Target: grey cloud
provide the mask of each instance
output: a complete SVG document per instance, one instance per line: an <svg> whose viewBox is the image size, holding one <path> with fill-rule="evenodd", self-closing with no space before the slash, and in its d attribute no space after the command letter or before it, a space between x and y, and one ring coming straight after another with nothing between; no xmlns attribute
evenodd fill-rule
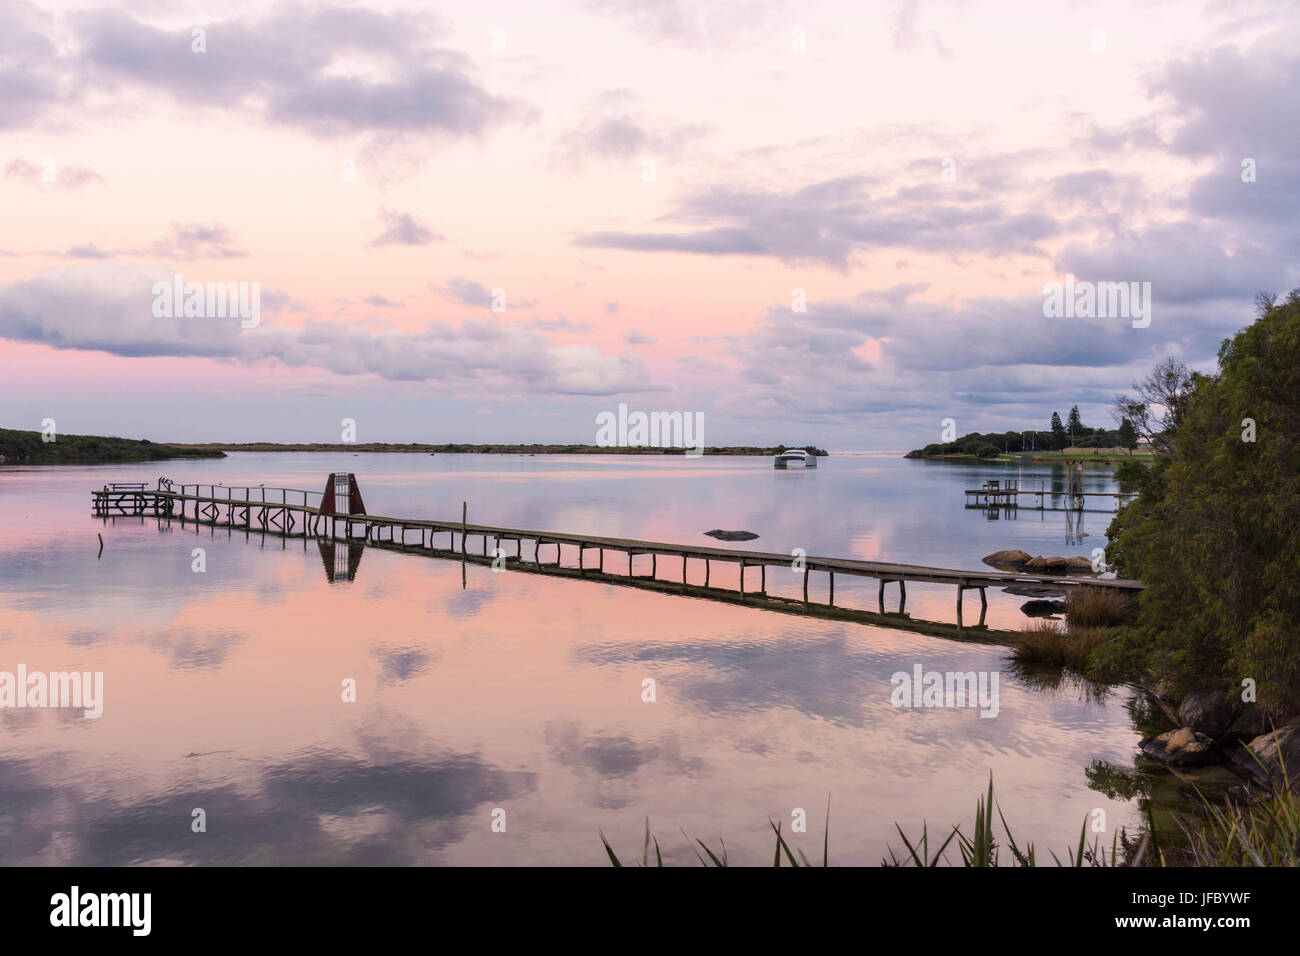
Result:
<svg viewBox="0 0 1300 956"><path fill-rule="evenodd" d="M638 35L647 35L689 46L729 42L769 32L775 26L777 15L784 11L784 3L770 0L741 0L721 5L702 0L587 0L586 7L627 21Z"/></svg>
<svg viewBox="0 0 1300 956"><path fill-rule="evenodd" d="M654 344L656 340L642 332L636 329L630 329L624 335L624 340L628 345L637 346Z"/></svg>
<svg viewBox="0 0 1300 956"><path fill-rule="evenodd" d="M541 332L523 325L508 325L495 317L463 321L458 328L434 319L418 332L380 331L307 318L298 330L263 322L257 329L242 330L238 318L155 318L151 312L154 282L172 280L171 270L100 263L66 271L46 270L33 277L0 286L0 339L43 343L54 348L103 351L122 356L198 356L250 363L272 358L292 367L315 367L343 375L372 374L391 381L456 382L481 379L537 393L608 395L657 389L643 364L633 355L607 355L587 346L551 347ZM267 290L268 308L287 308L288 296ZM256 281L228 274L219 281Z"/></svg>
<svg viewBox="0 0 1300 956"><path fill-rule="evenodd" d="M52 181L46 182L45 177L46 167L16 157L8 163L5 169L4 179L14 178L34 188L59 189L75 189L92 182L104 183L103 177L92 169L86 167L53 165L51 169L53 176Z"/></svg>
<svg viewBox="0 0 1300 956"><path fill-rule="evenodd" d="M1039 212L1015 212L987 199L981 190L949 190L939 183L914 186L874 199L867 194L863 177L842 177L814 183L788 193L721 186L687 195L662 220L691 226L687 231L657 233L597 232L579 235L574 241L579 246L719 255L771 256L792 263L813 261L844 269L855 250L876 247L909 247L941 252L977 252L996 256L1010 253L1043 254L1039 243L1060 233L1059 224Z"/></svg>
<svg viewBox="0 0 1300 956"><path fill-rule="evenodd" d="M1073 243L1063 249L1056 258L1057 270L1096 281L1150 281L1157 309L1161 302L1184 304L1222 300L1249 301L1257 291L1288 288L1288 269L1279 251L1248 240L1238 240L1231 255L1221 229L1207 222L1180 222L1155 225L1113 238L1105 237L1091 243Z"/></svg>
<svg viewBox="0 0 1300 956"><path fill-rule="evenodd" d="M588 334L594 331L594 327L590 323L582 322L575 322L563 316L550 319L535 318L529 321L527 326L546 332L566 331L576 334Z"/></svg>
<svg viewBox="0 0 1300 956"><path fill-rule="evenodd" d="M0 51L0 127L31 125L53 106L77 103L87 90L125 101L134 91L162 92L184 105L255 112L267 122L295 127L320 135L356 133L426 133L475 138L493 126L534 115L527 104L489 94L475 76L471 61L463 54L434 44L440 30L427 14L393 13L341 7L312 8L282 3L258 20L229 20L204 23L206 52L192 51L191 25L165 28L141 21L125 11L103 8L72 12L64 17L75 51L62 57L53 46L54 22L24 5L0 15L0 36L7 39ZM351 56L370 62L383 80L337 70L338 63Z"/></svg>
<svg viewBox="0 0 1300 956"><path fill-rule="evenodd" d="M592 159L617 160L663 159L679 155L685 144L708 133L705 127L693 125L677 125L662 121L651 121L636 106L638 98L624 89L604 93L590 109L579 125L563 134L552 158L554 162L576 168Z"/></svg>
<svg viewBox="0 0 1300 956"><path fill-rule="evenodd" d="M379 215L383 231L368 244L372 247L379 247L391 245L423 246L445 238L418 220L411 214L385 208L381 208Z"/></svg>
<svg viewBox="0 0 1300 956"><path fill-rule="evenodd" d="M370 305L380 308L395 308L400 309L405 307L403 303L393 301L381 295L371 295L366 298L365 302Z"/></svg>
<svg viewBox="0 0 1300 956"><path fill-rule="evenodd" d="M172 223L167 235L150 246L142 252L161 258L169 258L185 260L212 258L224 259L245 257L249 254L237 246L228 229L219 223L208 225L197 223Z"/></svg>
<svg viewBox="0 0 1300 956"><path fill-rule="evenodd" d="M30 3L5 3L0 10L0 129L14 129L28 126L36 122L47 108L59 100L64 82L55 67L55 49L48 35L48 17Z"/></svg>
<svg viewBox="0 0 1300 956"><path fill-rule="evenodd" d="M437 292L445 298L465 305L485 308L489 308L491 304L491 294L485 286L473 280L457 276L449 279L444 287L436 288Z"/></svg>

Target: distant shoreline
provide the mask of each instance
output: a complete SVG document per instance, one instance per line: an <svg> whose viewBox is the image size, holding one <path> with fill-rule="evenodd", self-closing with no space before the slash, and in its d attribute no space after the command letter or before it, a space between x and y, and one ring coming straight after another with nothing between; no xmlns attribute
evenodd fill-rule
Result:
<svg viewBox="0 0 1300 956"><path fill-rule="evenodd" d="M146 439L56 434L50 442L40 432L0 429L0 465L26 465L124 463L191 458L222 458L233 452L319 453L472 454L573 455L633 455L684 456L689 449L639 446L617 447L572 444L350 443L157 443ZM774 456L788 450L801 449L819 457L829 456L827 451L813 446L717 446L704 448L704 456Z"/></svg>
<svg viewBox="0 0 1300 956"><path fill-rule="evenodd" d="M237 452L359 452L425 454L562 454L589 455L599 454L622 455L685 455L689 449L673 447L579 445L575 444L521 444L499 443L468 444L458 443L431 444L411 443L256 443L211 443L173 446L204 451ZM704 448L705 456L773 456L792 449L801 449L819 457L829 456L827 451L813 446L709 446Z"/></svg>

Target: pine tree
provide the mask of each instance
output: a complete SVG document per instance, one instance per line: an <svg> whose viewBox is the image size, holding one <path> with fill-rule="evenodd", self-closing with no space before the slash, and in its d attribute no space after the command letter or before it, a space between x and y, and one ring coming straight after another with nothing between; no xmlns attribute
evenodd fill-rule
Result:
<svg viewBox="0 0 1300 956"><path fill-rule="evenodd" d="M1056 450L1060 450L1067 447L1068 437L1058 412L1053 412L1051 419L1051 431L1053 435L1053 443Z"/></svg>

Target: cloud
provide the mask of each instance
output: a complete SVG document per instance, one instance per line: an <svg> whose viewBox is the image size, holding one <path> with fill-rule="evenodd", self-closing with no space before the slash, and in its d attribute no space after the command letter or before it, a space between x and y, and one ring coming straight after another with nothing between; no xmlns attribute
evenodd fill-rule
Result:
<svg viewBox="0 0 1300 956"><path fill-rule="evenodd" d="M624 342L629 345L636 346L655 344L655 339L635 329L630 329L624 335Z"/></svg>
<svg viewBox="0 0 1300 956"><path fill-rule="evenodd" d="M64 91L65 82L54 65L57 59L54 45L48 34L50 30L49 17L30 4L19 2L6 2L0 9L0 129L16 129L35 124L50 106L58 102Z"/></svg>
<svg viewBox="0 0 1300 956"><path fill-rule="evenodd" d="M854 251L872 248L914 248L942 253L968 252L996 256L1014 253L1044 255L1042 241L1059 235L1060 224L1038 210L1013 211L974 186L962 190L937 182L904 188L875 199L867 193L865 177L855 176L827 179L789 192L720 186L687 194L662 220L691 226L685 231L648 233L603 231L580 234L574 240L578 246L646 251L670 251L696 254L774 257L788 263L817 262L845 270Z"/></svg>
<svg viewBox="0 0 1300 956"><path fill-rule="evenodd" d="M141 252L155 257L186 260L215 258L219 259L247 257L248 253L234 245L235 241L226 227L218 223L207 225L199 223L172 223L169 233Z"/></svg>
<svg viewBox="0 0 1300 956"><path fill-rule="evenodd" d="M406 308L403 303L393 301L381 295L372 295L367 297L364 301L368 304L378 308L392 308L399 309Z"/></svg>
<svg viewBox="0 0 1300 956"><path fill-rule="evenodd" d="M491 307L491 294L485 286L473 280L458 276L448 280L446 286L432 288L441 296L464 305L486 308Z"/></svg>
<svg viewBox="0 0 1300 956"><path fill-rule="evenodd" d="M705 0L587 0L587 8L628 21L636 35L653 37L692 47L717 43L733 43L740 39L768 33L785 7L785 3L768 0L737 0L722 6Z"/></svg>
<svg viewBox="0 0 1300 956"><path fill-rule="evenodd" d="M124 84L167 94L183 105L259 111L265 121L327 135L361 132L429 132L457 136L478 136L493 124L530 114L522 104L488 94L474 77L466 55L433 45L427 21L408 14L339 7L310 10L296 5L282 5L260 21L216 21L204 25L206 52L191 51L191 26L168 30L143 23L124 11L99 9L72 15L81 59L90 78L107 87ZM370 70L355 70L357 60L370 65Z"/></svg>
<svg viewBox="0 0 1300 956"><path fill-rule="evenodd" d="M687 143L706 134L708 128L698 125L676 125L665 121L651 122L636 105L639 99L628 90L611 90L601 95L578 125L562 134L552 157L552 163L576 169L593 160L629 161L647 159L664 159L678 156Z"/></svg>
<svg viewBox="0 0 1300 956"><path fill-rule="evenodd" d="M294 3L279 4L259 19L229 19L196 24L205 31L203 52L193 50L192 24L163 27L139 20L129 12L101 7L52 16L22 2L0 11L0 128L20 128L57 120L59 112L87 106L92 89L96 112L111 112L162 94L189 111L199 108L252 113L268 124L298 129L317 136L373 134L372 150L363 153L374 160L397 133L476 139L502 123L530 120L536 112L522 101L492 95L482 86L467 55L435 42L447 32L435 16L331 6L313 9ZM379 170L381 182L393 171Z"/></svg>
<svg viewBox="0 0 1300 956"><path fill-rule="evenodd" d="M471 381L505 389L536 393L606 395L659 389L640 360L630 355L606 355L589 346L551 347L542 331L522 325L508 325L496 317L463 321L458 327L432 319L419 331L378 330L306 318L300 329L264 323L255 329L242 330L238 318L157 318L152 315L153 283L172 281L172 270L161 267L135 267L114 263L97 263L67 270L48 269L31 278L0 285L0 338L64 349L101 351L116 355L204 357L248 364L272 360L291 367L313 367L341 375L371 375L391 381L424 382L448 388ZM268 307L287 307L288 297L269 291L263 296ZM218 281L239 281L239 276L222 276Z"/></svg>
<svg viewBox="0 0 1300 956"><path fill-rule="evenodd" d="M103 177L91 168L74 166L59 167L53 160L37 165L20 158L15 158L6 165L4 179L14 178L34 188L73 190L92 182L104 183Z"/></svg>
<svg viewBox="0 0 1300 956"><path fill-rule="evenodd" d="M594 331L594 327L588 322L575 322L562 315L551 319L534 318L527 323L528 327L537 329L546 332L552 332L563 331L575 334L588 334Z"/></svg>
<svg viewBox="0 0 1300 956"><path fill-rule="evenodd" d="M410 214L381 208L379 215L383 231L368 244L372 247L379 247L391 245L424 246L436 241L442 241L445 237L429 228Z"/></svg>

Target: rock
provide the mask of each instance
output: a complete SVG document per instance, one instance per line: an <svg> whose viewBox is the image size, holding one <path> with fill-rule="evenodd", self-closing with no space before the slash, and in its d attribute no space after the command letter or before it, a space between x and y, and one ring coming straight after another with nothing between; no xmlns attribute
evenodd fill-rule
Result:
<svg viewBox="0 0 1300 956"><path fill-rule="evenodd" d="M1268 725L1264 714L1258 706L1253 705L1247 706L1242 706L1239 713L1230 726L1226 735L1227 739L1234 743L1246 743L1268 731Z"/></svg>
<svg viewBox="0 0 1300 956"><path fill-rule="evenodd" d="M1024 571L1053 572L1066 570L1067 562L1065 558L1057 556L1052 557L1035 556L1025 563Z"/></svg>
<svg viewBox="0 0 1300 956"><path fill-rule="evenodd" d="M1281 783L1283 765L1285 765L1288 782L1293 785L1300 783L1300 719L1295 719L1275 731L1258 736L1250 741L1247 747L1255 756L1243 749L1234 754L1233 763L1260 780L1270 778Z"/></svg>
<svg viewBox="0 0 1300 956"><path fill-rule="evenodd" d="M715 529L703 533L706 535L720 540L731 541L745 541L757 539L759 535L746 531L731 531Z"/></svg>
<svg viewBox="0 0 1300 956"><path fill-rule="evenodd" d="M1222 742L1228 738L1229 731L1237 714L1237 709L1220 694L1208 691L1196 691L1186 695L1180 703L1178 709L1178 720L1184 726L1191 727L1205 734L1217 742Z"/></svg>
<svg viewBox="0 0 1300 956"><path fill-rule="evenodd" d="M1032 558L1028 553L1017 549L1009 549L995 552L984 557L983 562L995 567L1007 567L1020 568Z"/></svg>
<svg viewBox="0 0 1300 956"><path fill-rule="evenodd" d="M1211 738L1189 727L1182 727L1142 741L1139 746L1148 755L1157 760L1175 767L1198 766L1210 762L1214 757L1214 744Z"/></svg>
<svg viewBox="0 0 1300 956"><path fill-rule="evenodd" d="M1056 598L1065 596L1064 589L1043 586L1017 585L1003 588L1003 593L1019 596L1035 598Z"/></svg>
<svg viewBox="0 0 1300 956"><path fill-rule="evenodd" d="M1056 614L1065 612L1065 602L1049 600L1032 600L1023 604L1020 609L1026 615L1032 617L1046 617Z"/></svg>
<svg viewBox="0 0 1300 956"><path fill-rule="evenodd" d="M1066 568L1071 571L1094 572L1093 562L1088 558L1081 556L1071 556L1066 559Z"/></svg>

